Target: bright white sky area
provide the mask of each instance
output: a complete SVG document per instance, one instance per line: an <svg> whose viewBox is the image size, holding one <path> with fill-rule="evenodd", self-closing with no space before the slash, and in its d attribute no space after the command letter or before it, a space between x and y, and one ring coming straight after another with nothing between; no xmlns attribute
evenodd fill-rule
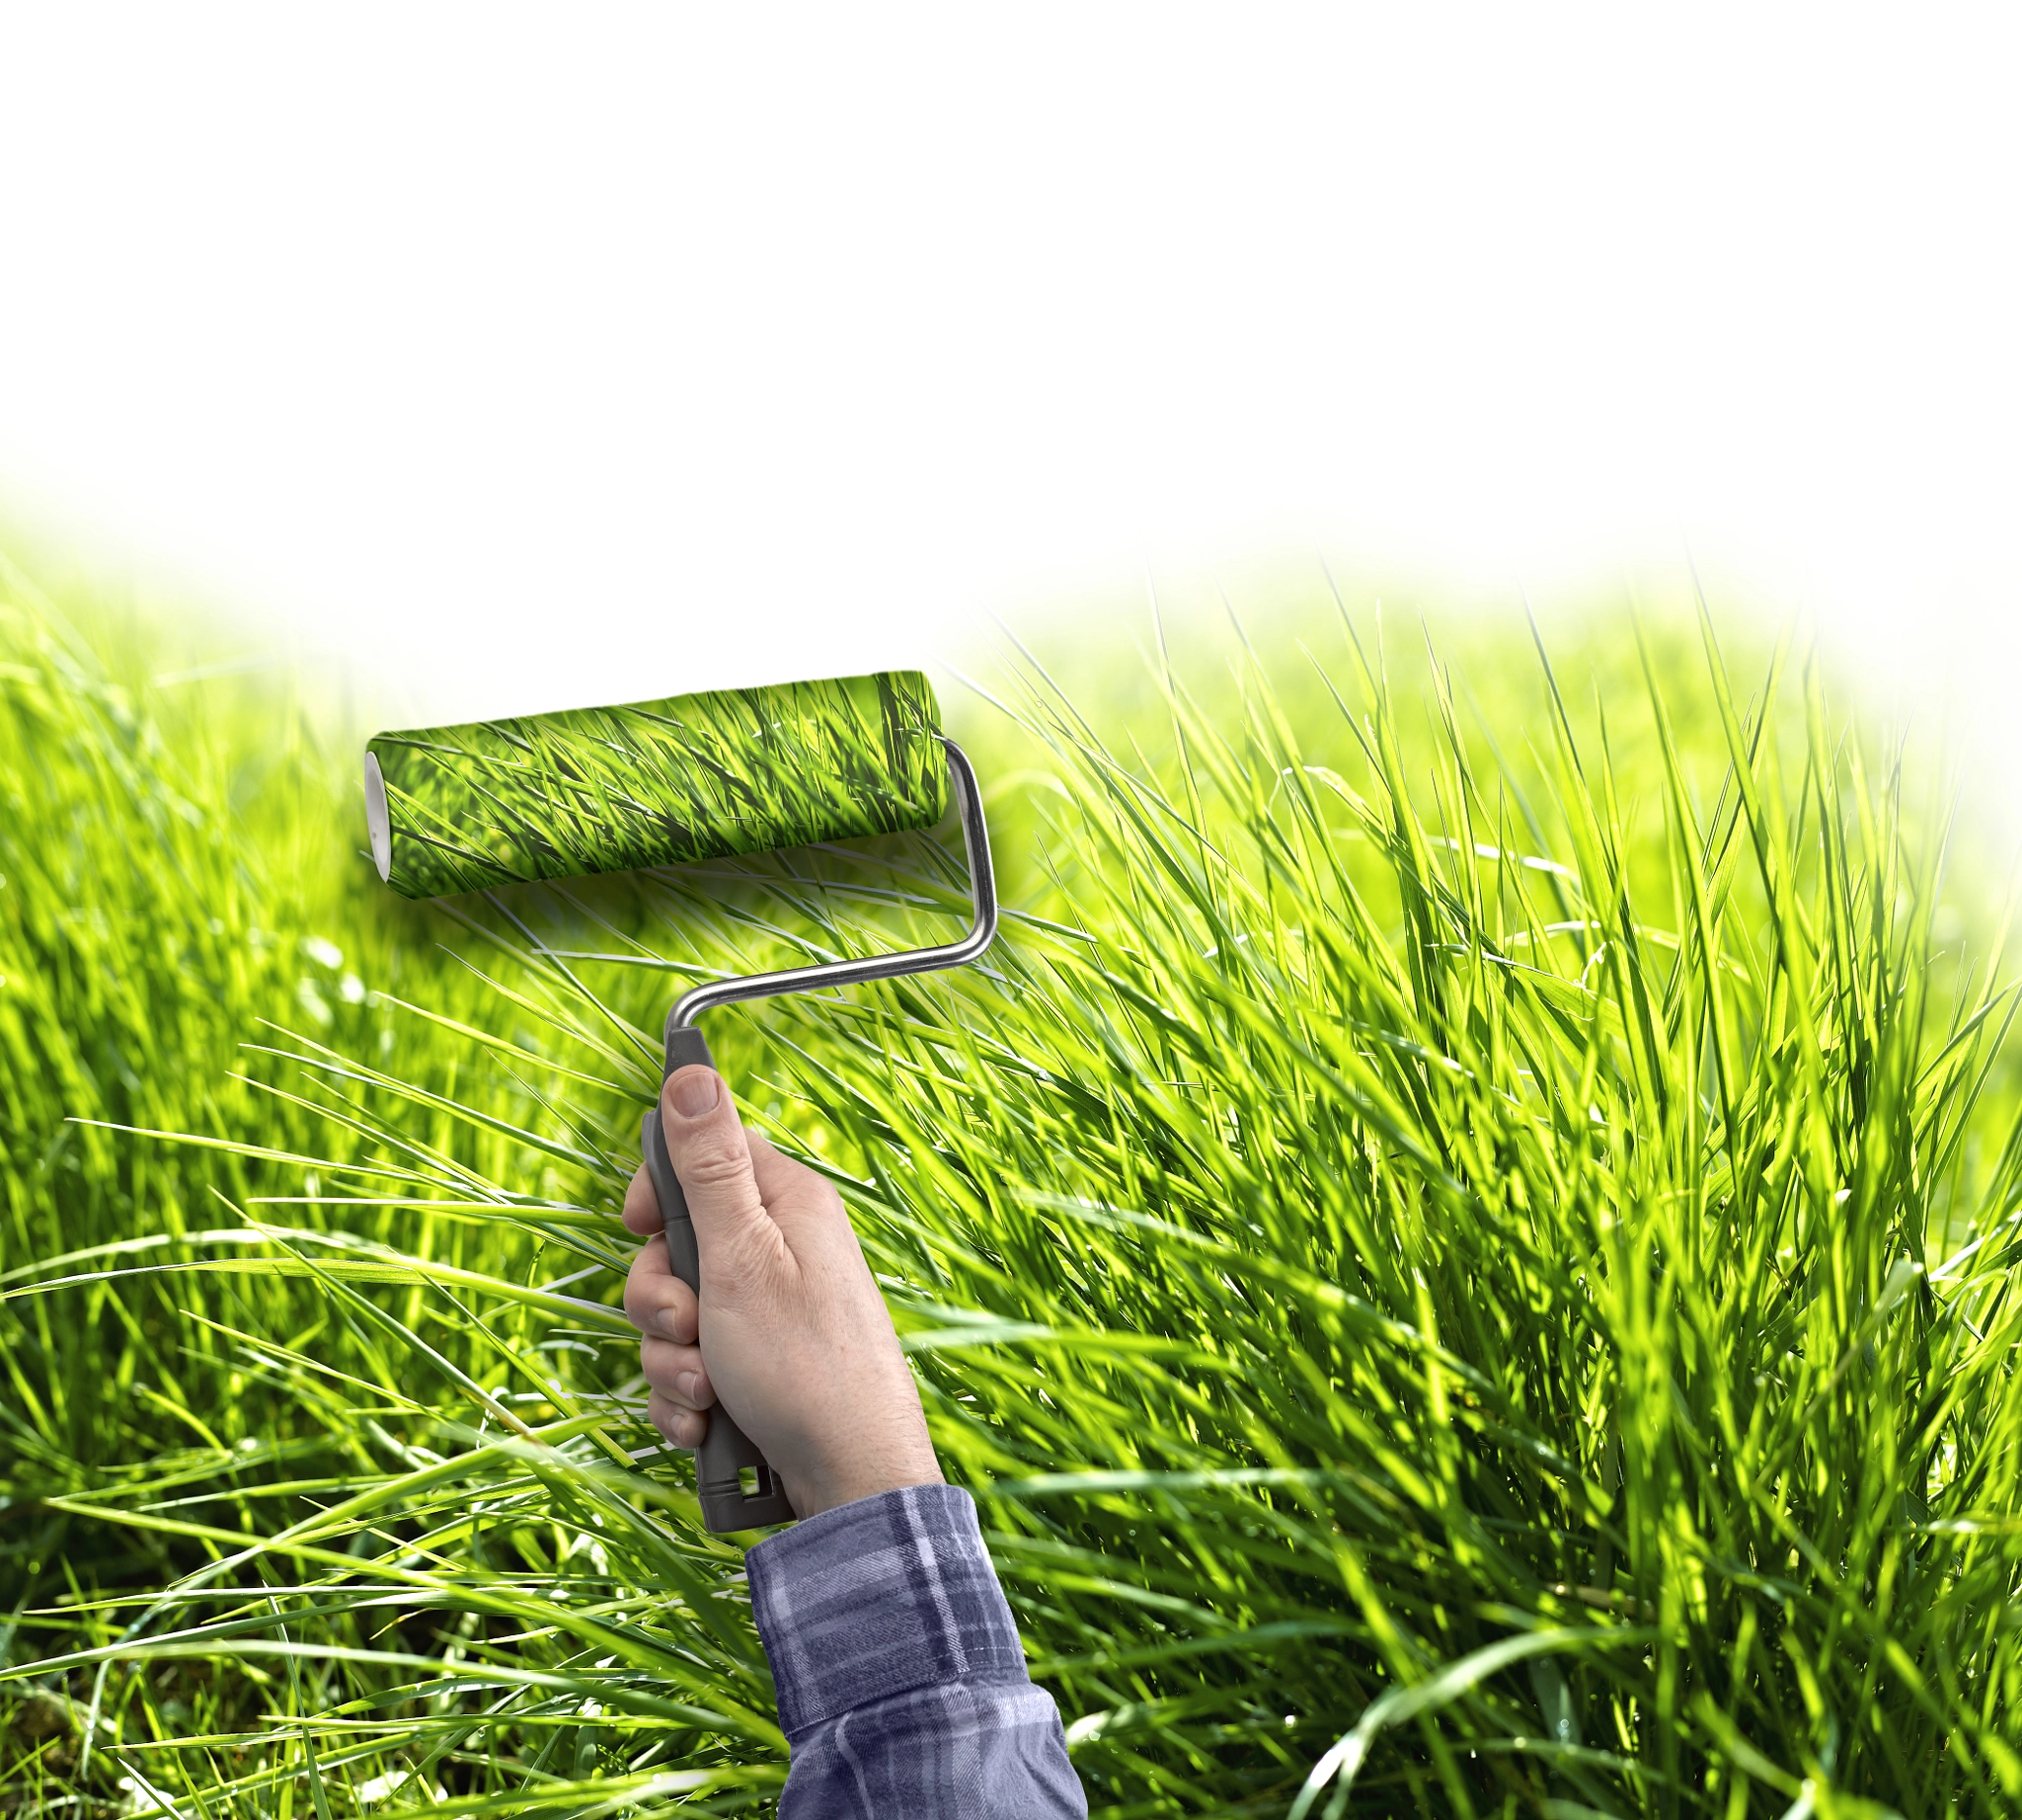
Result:
<svg viewBox="0 0 2022 1820"><path fill-rule="evenodd" d="M1991 727L2014 690L2022 586L2018 29L1995 10L1291 8L162 7L12 7L0 22L0 511L246 615L249 638L349 662L419 720L523 710L930 659L1062 599L1132 602L1133 579L1311 550L1532 595L1696 555L1762 601L1806 608L1898 673L1955 671Z"/></svg>

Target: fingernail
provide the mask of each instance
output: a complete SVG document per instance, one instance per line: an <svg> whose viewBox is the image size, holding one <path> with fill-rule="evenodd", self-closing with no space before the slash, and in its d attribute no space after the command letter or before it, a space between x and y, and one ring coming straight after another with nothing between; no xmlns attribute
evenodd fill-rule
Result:
<svg viewBox="0 0 2022 1820"><path fill-rule="evenodd" d="M692 1402L696 1399L700 1386L699 1377L692 1373L683 1373L677 1377L676 1385L681 1394Z"/></svg>
<svg viewBox="0 0 2022 1820"><path fill-rule="evenodd" d="M689 1068L676 1077L670 1096L674 1110L682 1117L691 1119L699 1117L713 1110L719 1102L719 1078L712 1069Z"/></svg>
<svg viewBox="0 0 2022 1820"><path fill-rule="evenodd" d="M653 1311L652 1324L658 1336L679 1343L673 1310L669 1308L662 1308Z"/></svg>

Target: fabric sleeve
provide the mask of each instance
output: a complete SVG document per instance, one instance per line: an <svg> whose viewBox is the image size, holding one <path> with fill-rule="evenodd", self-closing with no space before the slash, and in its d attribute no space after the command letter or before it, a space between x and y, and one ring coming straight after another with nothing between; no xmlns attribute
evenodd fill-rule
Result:
<svg viewBox="0 0 2022 1820"><path fill-rule="evenodd" d="M1028 1678L1016 1627L980 1536L974 1502L966 1491L940 1484L894 1490L821 1513L752 1547L746 1558L753 1608L777 1686L781 1723L791 1745L790 1770L779 1811L782 1820L858 1816L870 1820L1080 1820L1088 1811L1052 1699Z"/></svg>

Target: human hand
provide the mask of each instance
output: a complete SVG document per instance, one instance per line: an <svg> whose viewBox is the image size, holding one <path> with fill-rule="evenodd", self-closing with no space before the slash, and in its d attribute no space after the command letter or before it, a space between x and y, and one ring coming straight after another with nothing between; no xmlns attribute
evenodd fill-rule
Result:
<svg viewBox="0 0 2022 1820"><path fill-rule="evenodd" d="M671 1446L696 1448L719 1398L777 1472L794 1510L801 1517L898 1486L942 1482L917 1391L891 1320L835 1189L741 1124L728 1089L713 1068L690 1066L669 1076L661 1092L661 1117L666 1146L693 1219L700 1265L701 1301L670 1271L656 1194L643 1166L630 1183L622 1217L629 1231L650 1238L630 1268L624 1300L627 1315L642 1332L641 1366L651 1389L649 1417Z"/></svg>

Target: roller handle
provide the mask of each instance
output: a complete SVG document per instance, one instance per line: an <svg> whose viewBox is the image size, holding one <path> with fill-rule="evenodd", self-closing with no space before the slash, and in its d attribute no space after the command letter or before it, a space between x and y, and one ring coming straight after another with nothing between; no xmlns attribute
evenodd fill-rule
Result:
<svg viewBox="0 0 2022 1820"><path fill-rule="evenodd" d="M796 1515L777 1476L760 1450L744 1434L720 1402L708 1412L708 1427L696 1457L697 1487L706 1530L712 1534L724 1534L794 1521ZM642 1150L663 1220L665 1241L672 1272L700 1296L699 1256L694 1228L684 1195L668 1155L658 1103L644 1116ZM665 1075L689 1065L715 1066L700 1030L675 1025L667 1031Z"/></svg>

